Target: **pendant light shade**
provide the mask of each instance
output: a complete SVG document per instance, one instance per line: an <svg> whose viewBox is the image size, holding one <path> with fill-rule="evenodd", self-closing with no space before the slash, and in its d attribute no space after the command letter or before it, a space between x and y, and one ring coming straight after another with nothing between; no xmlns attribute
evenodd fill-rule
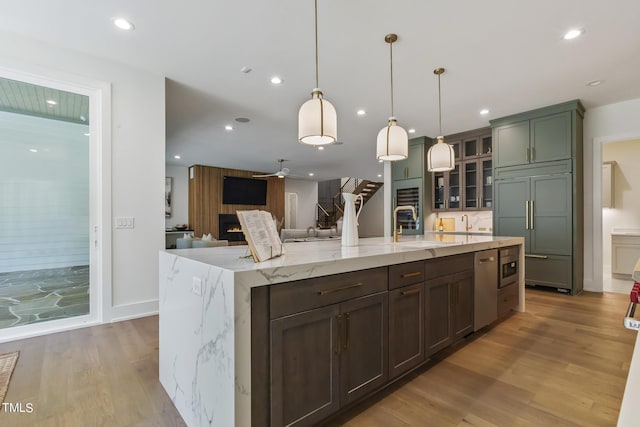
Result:
<svg viewBox="0 0 640 427"><path fill-rule="evenodd" d="M388 125L380 131L377 137L377 160L394 161L406 159L408 156L408 134L402 127L398 126L395 117L390 117L389 120Z"/></svg>
<svg viewBox="0 0 640 427"><path fill-rule="evenodd" d="M440 76L445 72L445 68L438 68L433 71L438 77L438 93L439 115L439 130L440 136L437 137L437 142L429 148L427 155L427 168L429 172L441 172L453 170L455 166L455 154L452 146L444 142L444 138L442 135L442 118L441 97Z"/></svg>
<svg viewBox="0 0 640 427"><path fill-rule="evenodd" d="M315 34L315 80L316 86L311 93L312 98L304 103L299 110L298 121L298 139L301 143L314 146L326 145L336 142L337 138L337 115L334 106L328 101L323 98L322 92L318 87L318 30L317 7L317 0L314 0Z"/></svg>
<svg viewBox="0 0 640 427"><path fill-rule="evenodd" d="M315 146L331 144L335 142L337 138L337 117L336 110L330 102L324 99L320 90L316 88L312 93L312 98L308 100L300 107L298 120L299 128L298 140L302 143Z"/></svg>
<svg viewBox="0 0 640 427"><path fill-rule="evenodd" d="M393 93L393 66L392 45L397 39L397 34L387 34L384 41L390 44L390 71L391 103L391 117L389 118L388 125L380 131L377 137L377 145L376 156L378 160L389 161L396 161L408 158L408 134L403 128L397 125L397 120L394 116Z"/></svg>

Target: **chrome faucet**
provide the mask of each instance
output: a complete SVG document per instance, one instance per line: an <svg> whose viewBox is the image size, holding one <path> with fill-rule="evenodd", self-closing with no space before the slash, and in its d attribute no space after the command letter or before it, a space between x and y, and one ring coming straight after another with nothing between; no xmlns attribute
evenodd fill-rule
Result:
<svg viewBox="0 0 640 427"><path fill-rule="evenodd" d="M468 225L468 216L467 214L463 214L461 219L464 223L465 221L465 231L467 232L473 227Z"/></svg>
<svg viewBox="0 0 640 427"><path fill-rule="evenodd" d="M412 206L407 205L405 206L399 206L395 208L393 216L394 222L393 241L396 242L398 241L398 235L403 233L402 232L398 232L397 221L397 213L402 210L411 210L413 214L413 220L416 221L417 219L417 215L414 207Z"/></svg>

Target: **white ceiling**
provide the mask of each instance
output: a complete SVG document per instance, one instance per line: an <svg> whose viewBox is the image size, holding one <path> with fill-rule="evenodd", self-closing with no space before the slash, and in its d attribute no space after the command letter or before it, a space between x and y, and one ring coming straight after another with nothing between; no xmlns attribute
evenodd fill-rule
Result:
<svg viewBox="0 0 640 427"><path fill-rule="evenodd" d="M167 77L167 164L203 164L268 172L278 170L276 159L287 158L292 174L303 176L312 171L318 180L349 176L375 179L383 167L375 159L375 137L389 117L389 50L383 36L394 31L400 37L394 48L395 112L400 126L416 129L416 135L437 136L437 80L431 71L441 65L448 70L442 77L443 126L445 134L487 126L489 119L578 98L588 108L640 97L640 2L636 0L538 0L534 1L488 0L427 1L423 0L319 0L319 35L320 87L338 111L338 138L344 144L329 146L323 152L297 143L297 111L314 86L313 0L181 0L115 0L98 2L82 0L40 1L36 0L2 1L0 28L158 73ZM128 33L115 29L110 20L121 15L135 22L136 30ZM585 29L584 35L573 41L562 40L562 34L573 26ZM284 79L284 85L274 87L268 80L276 74ZM599 78L605 82L590 88L585 83ZM246 124L233 122L237 116L252 119ZM484 106L492 111L487 118L478 113ZM247 75L239 71L244 65L254 70ZM355 114L360 107L368 112L363 118ZM234 131L224 131L225 124L234 124Z"/></svg>

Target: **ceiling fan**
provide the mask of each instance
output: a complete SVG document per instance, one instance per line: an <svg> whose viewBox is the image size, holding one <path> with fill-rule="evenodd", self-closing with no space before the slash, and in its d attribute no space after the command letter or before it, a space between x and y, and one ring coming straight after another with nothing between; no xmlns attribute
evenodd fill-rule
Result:
<svg viewBox="0 0 640 427"><path fill-rule="evenodd" d="M289 175L290 169L285 167L283 167L283 162L288 161L285 159L277 159L278 162L280 166L280 168L277 172L269 174L259 175L253 175L254 178L258 178L276 176L279 178L283 178Z"/></svg>

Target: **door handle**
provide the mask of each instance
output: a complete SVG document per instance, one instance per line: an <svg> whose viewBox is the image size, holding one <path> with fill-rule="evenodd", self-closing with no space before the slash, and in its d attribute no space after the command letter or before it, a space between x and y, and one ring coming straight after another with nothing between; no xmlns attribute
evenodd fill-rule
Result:
<svg viewBox="0 0 640 427"><path fill-rule="evenodd" d="M416 294L420 293L421 290L419 288L415 288L415 289L403 291L399 294L402 296L407 296Z"/></svg>
<svg viewBox="0 0 640 427"><path fill-rule="evenodd" d="M489 257L487 258L482 258L479 260L479 264L480 263L492 262L496 260L495 259L494 257Z"/></svg>
<svg viewBox="0 0 640 427"><path fill-rule="evenodd" d="M349 334L350 318L350 314L346 312L345 317L345 322L344 320L345 328L343 350L348 350L349 344Z"/></svg>
<svg viewBox="0 0 640 427"><path fill-rule="evenodd" d="M529 202L527 199L525 202L525 229L529 230Z"/></svg>
<svg viewBox="0 0 640 427"><path fill-rule="evenodd" d="M337 328L337 335L335 343L335 347L334 349L335 353L339 355L340 354L341 346L341 337L342 319L342 315L338 315L336 316Z"/></svg>
<svg viewBox="0 0 640 427"><path fill-rule="evenodd" d="M529 254L525 254L526 259L527 258L544 259L546 259L545 260L549 258L548 256L540 255Z"/></svg>
<svg viewBox="0 0 640 427"><path fill-rule="evenodd" d="M531 223L530 229L534 229L534 202L533 200L529 203L531 203L530 214L531 218L530 221L530 225Z"/></svg>

